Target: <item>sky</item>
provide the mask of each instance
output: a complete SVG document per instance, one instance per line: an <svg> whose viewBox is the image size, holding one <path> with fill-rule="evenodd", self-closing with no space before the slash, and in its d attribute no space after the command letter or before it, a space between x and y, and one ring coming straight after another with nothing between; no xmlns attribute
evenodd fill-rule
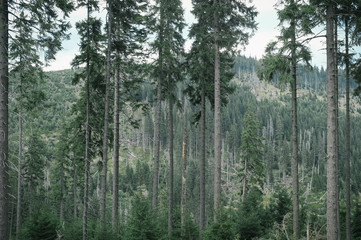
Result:
<svg viewBox="0 0 361 240"><path fill-rule="evenodd" d="M250 38L249 43L245 48L241 50L241 54L248 57L253 57L259 59L261 59L264 54L265 46L271 41L275 40L279 32L277 14L275 9L275 5L279 0L253 0L252 2L255 6L258 12L259 12L256 21L258 24L258 29L252 37ZM79 44L80 39L75 28L75 23L86 18L86 9L81 9L74 12L70 15L70 20L72 27L70 31L71 35L70 40L65 40L63 43L63 50L57 53L55 61L50 62L48 66L45 67L45 71L52 71L66 69L71 69L71 61L78 52ZM311 41L309 46L311 49L313 58L312 59L311 65L316 66L326 66L326 55L324 50L325 46L325 39L319 38ZM191 0L182 0L183 7L185 10L185 20L188 25L183 34L186 37L188 33L188 28L195 19L191 12L192 8ZM101 1L100 11L99 16L104 17L106 14L105 5L104 1ZM187 40L185 44L186 51L191 47L191 41Z"/></svg>

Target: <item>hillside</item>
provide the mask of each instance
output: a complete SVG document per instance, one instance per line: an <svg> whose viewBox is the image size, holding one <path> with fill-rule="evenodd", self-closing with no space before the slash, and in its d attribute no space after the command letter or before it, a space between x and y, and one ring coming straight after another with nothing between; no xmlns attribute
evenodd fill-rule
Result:
<svg viewBox="0 0 361 240"><path fill-rule="evenodd" d="M291 221L286 210L290 208L291 115L291 102L287 85L280 89L276 79L271 83L259 81L256 75L258 63L255 59L239 58L237 74L233 82L236 87L235 92L229 96L229 102L222 110L222 191L226 205L233 209L243 209L240 205L242 162L240 149L243 139L242 133L245 128L244 117L248 109L254 112L260 124L259 134L263 137L262 166L263 164L262 184L251 183L250 190L254 188L261 190L262 195L252 195L266 211L271 211L276 217L276 204L283 195L286 202L285 213L281 216L289 228ZM36 204L40 205L44 204L56 212L60 202L60 170L65 178L64 189L68 194L63 199L72 207L65 209L65 217L70 219L74 209L82 209L82 181L84 169L83 157L84 127L82 85L72 85L73 70L49 72L42 87L46 95L46 99L36 111L26 116L24 143L27 152L32 145L34 132L39 136L42 164L37 166L42 173L37 182ZM325 80L308 78L306 83L300 80L299 91L299 147L300 161L299 165L301 206L303 213L303 224L307 224L311 234L324 234L325 211L324 207L326 187L326 107ZM124 226L131 219L132 203L139 191L143 192L146 199L150 198L152 190L151 184L153 165L153 130L154 115L152 101L150 101L149 110L144 112L140 110L134 111L129 106L122 109L120 134L121 138L120 195L122 223ZM174 109L175 118L174 122L175 186L175 202L178 209L180 203L183 127L188 128L187 147L188 170L187 175L187 191L188 231L195 227L199 214L199 157L200 141L199 126L193 123L195 114L199 111L198 106L192 106L183 92L184 86L180 83L176 98L183 107ZM92 128L92 138L91 193L91 214L95 220L98 215L100 193L101 153L101 121L103 114L100 99L94 98ZM361 166L357 158L361 155L360 142L357 133L361 132L361 106L356 98L352 98L352 131L351 135L352 183L353 199L357 199L360 191ZM168 197L166 192L168 181L168 122L167 103L164 102L161 123L160 195L161 224L165 224ZM206 211L208 220L212 220L213 188L213 118L210 103L207 103L206 129L206 151L207 155L206 172ZM339 130L340 142L340 181L341 203L344 198L344 106L344 97L341 89ZM10 147L12 165L16 166L17 131L15 111L11 111L12 126ZM151 83L146 81L138 91L139 101L145 103L154 98ZM279 227L272 229L274 219L268 219L270 225L261 231L272 240L272 234L283 234ZM113 162L109 156L108 189L111 189ZM316 69L314 73L306 73L310 76L320 76L324 73ZM15 186L16 169L12 168L12 185ZM16 101L9 106L16 109Z"/></svg>

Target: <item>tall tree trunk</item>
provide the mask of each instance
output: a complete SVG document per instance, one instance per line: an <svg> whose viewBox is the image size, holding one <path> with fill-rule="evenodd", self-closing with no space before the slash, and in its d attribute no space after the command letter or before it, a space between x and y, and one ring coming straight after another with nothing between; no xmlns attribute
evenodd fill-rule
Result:
<svg viewBox="0 0 361 240"><path fill-rule="evenodd" d="M108 146L109 112L109 106L110 72L110 66L111 62L110 58L111 50L111 27L112 15L110 3L110 0L107 1L108 6L107 31L107 45L106 68L106 82L105 105L104 125L103 146L103 159L102 178L101 193L100 216L101 227L105 230L106 226L105 222L106 208L106 194L107 174Z"/></svg>
<svg viewBox="0 0 361 240"><path fill-rule="evenodd" d="M186 216L186 183L187 163L186 152L187 144L186 142L187 138L187 134L186 125L184 127L183 133L182 162L182 184L181 203L181 233L182 239L185 239L186 233L186 222L185 224ZM185 121L184 124L186 124L187 123Z"/></svg>
<svg viewBox="0 0 361 240"><path fill-rule="evenodd" d="M337 227L338 239L341 239L340 218L340 208L339 191L340 187L338 186L340 185L339 178L339 160L338 156L339 152L339 138L338 131L339 127L338 115L339 117L338 102L338 56L337 58L338 50L338 20L337 15L335 15L335 19L334 30L335 31L334 36L335 52L334 50L335 71L335 79L334 77L335 85L334 84L335 92L335 96L336 116L336 169L337 177L336 179L337 189L336 193L337 197L337 205L336 203L337 211Z"/></svg>
<svg viewBox="0 0 361 240"><path fill-rule="evenodd" d="M64 212L65 208L64 193L65 186L64 175L64 171L65 171L63 163L61 163L60 183L60 221L63 222L64 220Z"/></svg>
<svg viewBox="0 0 361 240"><path fill-rule="evenodd" d="M220 88L220 57L218 39L218 16L216 12L214 15L214 46L215 56L214 60L215 68L214 85L215 83L214 90L214 133L214 191L214 210L216 211L220 204L221 186L221 111ZM218 0L214 0L213 4L215 5L218 4ZM214 214L214 218L216 221L216 214Z"/></svg>
<svg viewBox="0 0 361 240"><path fill-rule="evenodd" d="M334 30L335 8L334 3L330 3L327 8L326 18L327 50L327 240L336 240L338 237L337 214L337 205L338 201L337 188L338 177L337 166L337 127L336 123L337 113L337 107L335 99L336 98L335 87L335 71L336 67L335 60L335 55Z"/></svg>
<svg viewBox="0 0 361 240"><path fill-rule="evenodd" d="M297 125L297 94L296 71L296 64L293 67L294 74L293 72L293 78L291 90L292 90L292 145L293 143L292 152L292 177L293 199L293 235L295 240L299 238L299 196L298 191L299 193L298 172L298 148L297 133L298 129Z"/></svg>
<svg viewBox="0 0 361 240"><path fill-rule="evenodd" d="M298 133L297 114L297 75L296 70L297 72L296 48L296 29L295 22L291 21L292 28L293 32L291 42L292 40L292 81L291 85L292 97L292 177L293 199L293 236L295 240L297 240L299 236L299 197L298 168L298 144L297 137Z"/></svg>
<svg viewBox="0 0 361 240"><path fill-rule="evenodd" d="M1 0L0 5L0 187L0 239L5 240L9 240L8 212L8 196L9 186L8 163L8 0Z"/></svg>
<svg viewBox="0 0 361 240"><path fill-rule="evenodd" d="M172 96L170 96L169 99L169 139L170 137L169 144L169 199L168 220L168 235L170 240L172 237L172 231L173 211L173 172L174 168L173 163L174 162L173 155L173 141L174 137L173 130L173 103Z"/></svg>
<svg viewBox="0 0 361 240"><path fill-rule="evenodd" d="M160 131L161 109L161 87L162 81L161 77L158 77L157 90L157 103L155 113L154 137L154 165L153 186L153 195L152 202L153 208L157 209L158 203L158 193L159 171L159 162L160 140Z"/></svg>
<svg viewBox="0 0 361 240"><path fill-rule="evenodd" d="M29 202L28 209L29 219L31 223L33 220L33 204L34 194L33 179L30 179L29 183L28 187L29 185Z"/></svg>
<svg viewBox="0 0 361 240"><path fill-rule="evenodd" d="M86 76L86 115L85 132L86 130L85 137L85 166L84 189L84 199L83 222L83 240L88 240L88 219L89 197L89 189L90 167L90 124L89 120L90 116L90 55L89 51L90 45L90 38L89 40L90 34L89 32L90 30L88 26L87 33L87 37L88 45L87 49ZM88 2L87 17L88 22L90 18L90 7Z"/></svg>
<svg viewBox="0 0 361 240"><path fill-rule="evenodd" d="M13 223L14 215L14 211L16 215L15 208L16 206L15 201L10 202L12 203L9 202L10 205L11 203L11 210L10 221L9 232L9 236L12 236Z"/></svg>
<svg viewBox="0 0 361 240"><path fill-rule="evenodd" d="M163 51L162 47L164 41L163 38L163 29L161 29L159 35L160 33L160 46L158 50L159 52L158 64L160 69L160 73L157 80L157 100L155 112L154 135L154 161L153 184L153 188L152 205L157 213L158 199L159 172L160 138L160 133L161 111L161 105L163 74ZM164 10L161 2L160 21L164 23Z"/></svg>
<svg viewBox="0 0 361 240"><path fill-rule="evenodd" d="M349 22L347 17L345 20L345 40L346 58L346 62L345 60L346 66L346 161L346 216L346 240L351 240L351 203L350 175L350 78L349 48Z"/></svg>
<svg viewBox="0 0 361 240"><path fill-rule="evenodd" d="M247 159L244 159L244 176L243 183L242 198L242 202L244 202L246 192L247 180Z"/></svg>
<svg viewBox="0 0 361 240"><path fill-rule="evenodd" d="M73 187L73 201L74 207L73 212L74 216L74 220L77 219L78 215L77 206L77 173L75 160L75 156L73 156Z"/></svg>
<svg viewBox="0 0 361 240"><path fill-rule="evenodd" d="M115 83L114 88L114 125L113 136L114 134L113 151L113 196L112 223L113 231L116 231L118 226L119 221L118 220L118 212L119 208L118 206L119 192L118 194L119 186L119 182L118 184L119 178L119 95L120 69L119 71L120 66L118 65L116 69Z"/></svg>
<svg viewBox="0 0 361 240"><path fill-rule="evenodd" d="M20 94L19 101L19 142L18 163L17 192L17 211L16 232L16 240L22 239L21 238L21 201L22 203L21 194L21 183L22 179L21 175L22 169L22 160L23 140L23 131L22 106L23 88L22 84L23 76L21 73L20 79L20 83L19 90Z"/></svg>
<svg viewBox="0 0 361 240"><path fill-rule="evenodd" d="M206 224L205 217L205 159L206 154L205 147L205 140L206 142L205 133L205 124L206 126L205 115L206 110L205 103L205 91L204 86L202 86L201 101L201 116L200 120L201 134L201 144L200 165L200 238L202 238L202 235L205 228L205 222Z"/></svg>

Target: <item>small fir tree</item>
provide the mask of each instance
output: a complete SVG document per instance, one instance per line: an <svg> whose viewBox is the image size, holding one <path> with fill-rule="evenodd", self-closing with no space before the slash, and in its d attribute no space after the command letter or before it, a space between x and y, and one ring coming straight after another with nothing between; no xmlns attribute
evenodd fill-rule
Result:
<svg viewBox="0 0 361 240"><path fill-rule="evenodd" d="M154 240L159 239L157 225L154 216L155 213L152 209L151 205L148 200L148 199L143 196L143 190L138 190L133 199L132 204L132 208L130 214L130 218L127 224L126 239L133 240L143 240L145 239L150 240Z"/></svg>
<svg viewBox="0 0 361 240"><path fill-rule="evenodd" d="M260 123L257 121L256 116L253 111L249 109L246 113L244 121L244 129L242 135L241 154L241 158L243 161L242 171L240 174L243 178L242 201L244 201L249 183L256 186L263 188L264 171L263 154L263 137L259 136L260 128Z"/></svg>

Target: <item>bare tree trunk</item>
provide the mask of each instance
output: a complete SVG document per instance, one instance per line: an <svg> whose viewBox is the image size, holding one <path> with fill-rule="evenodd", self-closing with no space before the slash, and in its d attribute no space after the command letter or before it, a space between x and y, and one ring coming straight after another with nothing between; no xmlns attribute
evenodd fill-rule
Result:
<svg viewBox="0 0 361 240"><path fill-rule="evenodd" d="M0 198L0 239L5 240L9 240L8 208L8 204L9 198L8 194L9 188L8 161L8 0L1 0L0 5L0 137Z"/></svg>
<svg viewBox="0 0 361 240"><path fill-rule="evenodd" d="M34 221L33 220L33 202L34 190L32 182L32 178L29 182L29 203L28 207L29 217L30 222Z"/></svg>
<svg viewBox="0 0 361 240"><path fill-rule="evenodd" d="M292 81L291 85L292 97L292 145L293 143L292 150L292 178L293 200L293 234L294 240L297 240L299 237L299 198L298 167L298 144L297 137L298 133L297 112L297 76L296 71L297 71L296 48L296 29L295 22L291 20L292 29L293 27L292 40Z"/></svg>
<svg viewBox="0 0 361 240"><path fill-rule="evenodd" d="M215 86L214 91L215 96L214 99L214 130L214 167L215 165L214 172L214 210L216 211L220 204L221 196L220 198L221 192L221 111L220 88L220 59L218 39L218 16L215 12L214 17L214 34L215 40L214 44L215 50L215 76L214 82ZM218 3L217 0L214 0L213 3L215 5ZM216 214L214 214L214 220L216 220Z"/></svg>
<svg viewBox="0 0 361 240"><path fill-rule="evenodd" d="M310 240L310 224L308 220L306 223L306 240Z"/></svg>
<svg viewBox="0 0 361 240"><path fill-rule="evenodd" d="M89 49L90 45L89 32L89 27L87 30L87 36L88 42L86 70L87 71L86 76L86 115L85 132L86 130L85 137L85 166L84 189L84 199L83 222L83 240L88 240L88 219L89 197L89 189L90 167L90 124L89 120L90 116L90 56ZM87 17L88 22L90 18L90 7L88 2Z"/></svg>
<svg viewBox="0 0 361 240"><path fill-rule="evenodd" d="M291 86L292 92L292 113L293 111L292 118L292 145L293 143L292 152L292 177L293 199L293 231L294 239L298 239L299 235L299 198L298 191L299 193L298 187L299 189L298 176L298 151L297 130L298 132L297 123L297 93L296 76L296 72L294 72L292 87ZM296 66L294 64L294 71L295 71Z"/></svg>
<svg viewBox="0 0 361 240"><path fill-rule="evenodd" d="M118 226L119 221L118 220L118 212L119 208L118 206L119 192L118 194L119 186L118 182L119 180L119 87L120 77L119 70L120 66L118 66L116 70L116 73L114 89L114 131L113 133L114 137L113 149L114 147L113 158L113 200L112 219L112 223L113 231L116 231Z"/></svg>
<svg viewBox="0 0 361 240"><path fill-rule="evenodd" d="M203 232L205 228L205 222L206 224L205 217L205 164L206 158L205 160L206 155L205 142L206 141L205 134L205 124L206 126L205 115L206 110L205 103L205 91L204 86L202 86L201 101L201 116L200 120L201 132L201 146L200 167L200 239L202 238Z"/></svg>
<svg viewBox="0 0 361 240"><path fill-rule="evenodd" d="M64 194L65 185L64 176L64 167L63 163L61 163L60 184L60 221L63 222L64 220L64 211L65 207Z"/></svg>
<svg viewBox="0 0 361 240"><path fill-rule="evenodd" d="M14 201L10 202L12 203L9 202L10 205L11 203L11 210L10 221L9 232L9 236L12 236L13 223L14 215L15 210L16 212L15 207L16 205Z"/></svg>
<svg viewBox="0 0 361 240"><path fill-rule="evenodd" d="M78 215L77 206L77 173L75 160L75 156L74 155L73 162L73 182L74 180L73 185L73 201L74 207L73 212L74 216L74 220L77 219Z"/></svg>
<svg viewBox="0 0 361 240"><path fill-rule="evenodd" d="M100 220L102 229L105 230L106 226L105 222L106 208L106 195L107 171L108 151L108 147L109 113L109 103L110 81L110 66L111 62L110 58L111 50L111 28L112 14L110 5L109 0L107 2L108 7L107 30L107 45L106 68L106 82L105 105L104 125L103 146L103 161L102 178L101 193L100 216Z"/></svg>
<svg viewBox="0 0 361 240"><path fill-rule="evenodd" d="M22 103L23 91L22 84L23 76L21 73L20 79L20 83L19 90L20 94L19 105L19 146L18 159L18 163L17 192L17 211L16 232L16 240L22 239L21 238L21 199L21 188L22 174L21 176L22 168L22 160L23 140L23 129L22 108Z"/></svg>
<svg viewBox="0 0 361 240"><path fill-rule="evenodd" d="M339 143L338 127L339 123L338 118L339 114L338 107L338 58L337 60L338 45L337 41L338 37L338 21L337 16L336 14L334 21L335 21L334 28L335 32L334 37L335 49L334 53L335 69L335 76L334 80L335 82L334 88L335 86L335 96L336 116L336 170L337 176L336 180L337 188L336 195L337 193L337 205L336 203L337 211L337 225L338 239L341 239L340 218L340 209L339 188L340 190L339 184L340 186L339 177L339 160L338 155L339 151L339 147L338 143Z"/></svg>
<svg viewBox="0 0 361 240"><path fill-rule="evenodd" d="M186 144L187 137L186 122L184 122L185 126L184 125L183 139L182 158L182 164L183 162L182 169L182 184L181 203L181 231L182 239L185 239L186 231L186 225L185 221L186 215L186 183L187 163L186 152L187 142Z"/></svg>
<svg viewBox="0 0 361 240"><path fill-rule="evenodd" d="M159 49L159 56L158 63L160 67L160 73L157 80L157 100L155 112L154 135L154 161L153 184L153 188L152 205L157 213L158 199L158 195L159 175L159 166L160 144L160 132L161 110L161 105L163 74L163 52L161 46ZM163 31L161 28L160 37L160 45L162 46L163 40ZM163 10L161 5L161 12L160 21L164 21L164 16Z"/></svg>
<svg viewBox="0 0 361 240"><path fill-rule="evenodd" d="M158 203L158 192L159 172L159 162L160 142L160 134L161 102L161 91L162 85L161 87L162 81L160 77L158 78L157 89L157 102L155 114L156 114L155 118L154 131L154 165L153 186L153 196L152 200L153 208L157 209Z"/></svg>
<svg viewBox="0 0 361 240"><path fill-rule="evenodd" d="M246 192L247 180L247 159L244 159L244 176L243 183L242 198L242 202L244 202Z"/></svg>
<svg viewBox="0 0 361 240"><path fill-rule="evenodd" d="M346 240L351 240L351 202L350 175L350 75L349 70L350 72L349 61L349 26L348 24L349 22L347 17L345 20L345 38L346 60L346 161L346 216Z"/></svg>
<svg viewBox="0 0 361 240"><path fill-rule="evenodd" d="M327 54L327 126L327 200L327 240L338 240L337 211L337 205L338 201L337 188L338 177L337 168L337 127L336 123L337 113L337 107L335 99L336 98L335 87L335 71L336 67L335 60L335 54L334 31L335 7L333 3L329 3L326 14Z"/></svg>
<svg viewBox="0 0 361 240"><path fill-rule="evenodd" d="M174 139L173 132L173 103L172 96L170 96L169 99L169 139L170 137L169 144L169 199L168 220L168 235L170 240L172 236L172 231L173 211L173 167L174 169L173 162L174 162L173 155L173 137Z"/></svg>

